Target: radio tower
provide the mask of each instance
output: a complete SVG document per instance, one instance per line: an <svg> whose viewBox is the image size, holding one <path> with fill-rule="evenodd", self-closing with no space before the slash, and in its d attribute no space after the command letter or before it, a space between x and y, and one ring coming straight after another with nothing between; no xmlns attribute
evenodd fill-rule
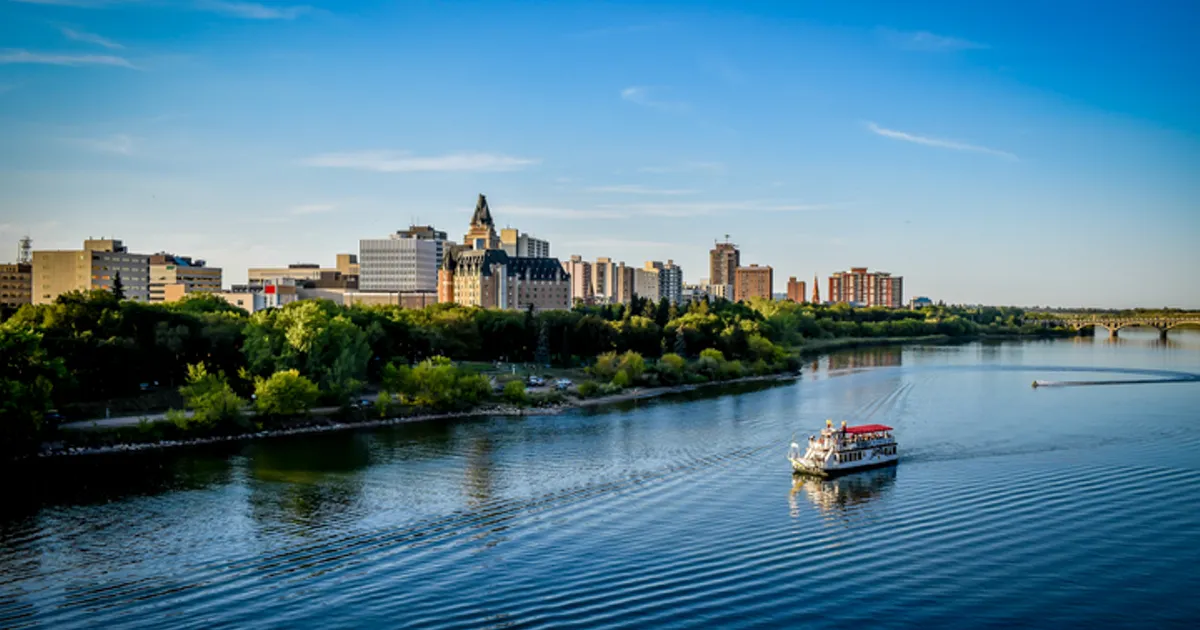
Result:
<svg viewBox="0 0 1200 630"><path fill-rule="evenodd" d="M25 236L19 239L17 262L23 264L31 264L32 260L31 251L32 253L32 240L29 236Z"/></svg>

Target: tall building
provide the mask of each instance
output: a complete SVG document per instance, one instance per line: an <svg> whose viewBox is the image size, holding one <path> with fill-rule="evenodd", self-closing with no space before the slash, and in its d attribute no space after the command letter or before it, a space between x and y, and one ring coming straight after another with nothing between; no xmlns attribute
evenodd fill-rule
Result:
<svg viewBox="0 0 1200 630"><path fill-rule="evenodd" d="M773 276L773 269L769 266L760 267L756 263L748 267L738 267L735 271L735 281L734 285L735 295L734 301L742 301L757 297L769 300L772 298Z"/></svg>
<svg viewBox="0 0 1200 630"><path fill-rule="evenodd" d="M903 304L902 276L893 276L887 272L868 272L867 267L856 267L847 272L837 272L829 278L829 294L828 298L831 303L846 303L857 306L880 306L899 309Z"/></svg>
<svg viewBox="0 0 1200 630"><path fill-rule="evenodd" d="M129 253L122 241L115 239L87 239L80 250L46 250L33 252L33 304L51 304L58 296L69 291L98 289L111 291L115 281L119 276L125 299L144 302L149 302L149 255Z"/></svg>
<svg viewBox="0 0 1200 630"><path fill-rule="evenodd" d="M410 225L409 230L398 231L397 235L403 238L411 238L430 241L434 242L436 247L436 254L435 261L437 270L441 268L449 239L446 232L437 230L430 226L422 226Z"/></svg>
<svg viewBox="0 0 1200 630"><path fill-rule="evenodd" d="M681 267L673 263L673 260L669 260L659 269L659 278L660 298L666 298L671 304L680 304L683 300L683 273Z"/></svg>
<svg viewBox="0 0 1200 630"><path fill-rule="evenodd" d="M222 291L222 268L207 267L204 260L194 260L188 257L160 252L149 257L149 298L151 302L170 302L177 301L187 294L195 292L215 293Z"/></svg>
<svg viewBox="0 0 1200 630"><path fill-rule="evenodd" d="M819 283L818 278L816 274L814 274L813 288L813 292L812 296L811 303L816 304L821 304L820 296L819 291Z"/></svg>
<svg viewBox="0 0 1200 630"><path fill-rule="evenodd" d="M486 198L482 193L477 198L477 204L471 220L468 232L464 235L463 246L477 250L501 249L499 238L496 233L494 224Z"/></svg>
<svg viewBox="0 0 1200 630"><path fill-rule="evenodd" d="M634 269L634 292L637 296L651 301L656 302L660 299L659 270L655 268L648 262L644 268L638 269Z"/></svg>
<svg viewBox="0 0 1200 630"><path fill-rule="evenodd" d="M550 247L548 241L535 238L514 228L503 228L500 233L501 248L510 256L527 257L550 257Z"/></svg>
<svg viewBox="0 0 1200 630"><path fill-rule="evenodd" d="M484 250L471 250L465 249L452 252L439 272L438 301L488 308L524 310L532 306L535 311L552 310L568 310L571 306L571 280L559 261L553 258L510 257L502 249Z"/></svg>
<svg viewBox="0 0 1200 630"><path fill-rule="evenodd" d="M404 237L398 232L385 239L360 239L359 257L360 265L359 288L363 292L384 291L408 292L419 291L436 292L437 288L438 269L436 265L437 245L435 241L418 238Z"/></svg>
<svg viewBox="0 0 1200 630"><path fill-rule="evenodd" d="M10 264L0 264L0 306L13 308L32 303L33 272L31 264L18 262Z"/></svg>
<svg viewBox="0 0 1200 630"><path fill-rule="evenodd" d="M807 286L805 281L798 281L796 277L790 277L787 286L787 299L793 302L802 303L806 301Z"/></svg>
<svg viewBox="0 0 1200 630"><path fill-rule="evenodd" d="M607 304L630 303L635 291L635 268L627 267L624 262L614 262L608 257L599 257L593 265L593 297L596 302Z"/></svg>
<svg viewBox="0 0 1200 630"><path fill-rule="evenodd" d="M726 298L733 291L732 287L736 284L736 271L740 265L740 252L735 244L728 241L728 235L726 235L726 241L722 243L716 243L715 247L710 251L710 267L709 282L710 286L726 285L731 288L723 291ZM718 288L715 293L723 293Z"/></svg>
<svg viewBox="0 0 1200 630"><path fill-rule="evenodd" d="M636 294L636 287L635 268L626 266L623 261L616 264L613 275L613 287L614 291L612 303L630 304L634 295Z"/></svg>
<svg viewBox="0 0 1200 630"><path fill-rule="evenodd" d="M580 255L573 255L567 260L562 263L564 270L570 277L571 295L572 305L577 301L581 301L586 304L594 303L594 294L592 273L593 267L591 263L582 259Z"/></svg>

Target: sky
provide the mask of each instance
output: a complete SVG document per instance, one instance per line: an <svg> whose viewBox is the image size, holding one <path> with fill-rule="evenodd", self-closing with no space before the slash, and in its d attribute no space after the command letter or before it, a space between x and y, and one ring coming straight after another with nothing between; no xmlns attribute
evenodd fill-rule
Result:
<svg viewBox="0 0 1200 630"><path fill-rule="evenodd" d="M789 275L808 281L859 265L904 276L905 294L956 303L1114 307L1200 307L1200 37L1200 4L1193 2L755 2L458 2L354 0L0 0L0 261L15 257L17 238L29 233L36 249L77 249L87 236L120 238L135 252L171 251L224 268L226 284L242 282L248 267L310 262L332 266L337 252L356 252L359 238L379 238L418 221L462 239L479 193L487 194L495 221L549 240L553 256L612 257L632 265L673 258L690 283L708 276L708 249L729 234L744 262L774 267L776 291L784 291Z"/></svg>

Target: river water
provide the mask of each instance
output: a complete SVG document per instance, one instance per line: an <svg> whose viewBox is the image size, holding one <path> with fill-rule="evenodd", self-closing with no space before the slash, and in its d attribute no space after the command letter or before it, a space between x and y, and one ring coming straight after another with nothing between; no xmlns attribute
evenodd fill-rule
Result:
<svg viewBox="0 0 1200 630"><path fill-rule="evenodd" d="M75 458L9 475L0 527L0 627L340 628L347 627L999 627L1197 627L1200 610L1200 381L1033 389L1032 380L1145 380L1200 372L1200 333L1172 332L1168 342L1124 330L1122 340L1092 339L867 349L834 354L807 364L795 384L734 388L563 415L437 422L153 454ZM898 467L827 481L793 479L784 454L793 433L803 440L828 418L894 425L903 457Z"/></svg>

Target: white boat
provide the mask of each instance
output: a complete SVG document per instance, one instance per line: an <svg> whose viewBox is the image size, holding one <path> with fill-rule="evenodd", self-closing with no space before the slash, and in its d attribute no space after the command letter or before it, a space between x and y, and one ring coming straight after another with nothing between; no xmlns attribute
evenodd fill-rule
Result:
<svg viewBox="0 0 1200 630"><path fill-rule="evenodd" d="M892 427L876 424L849 426L843 421L840 428L834 428L832 420L827 420L826 426L818 436L810 436L805 450L794 440L790 446L788 457L795 472L827 476L840 473L897 464L898 459L897 443L892 433Z"/></svg>

